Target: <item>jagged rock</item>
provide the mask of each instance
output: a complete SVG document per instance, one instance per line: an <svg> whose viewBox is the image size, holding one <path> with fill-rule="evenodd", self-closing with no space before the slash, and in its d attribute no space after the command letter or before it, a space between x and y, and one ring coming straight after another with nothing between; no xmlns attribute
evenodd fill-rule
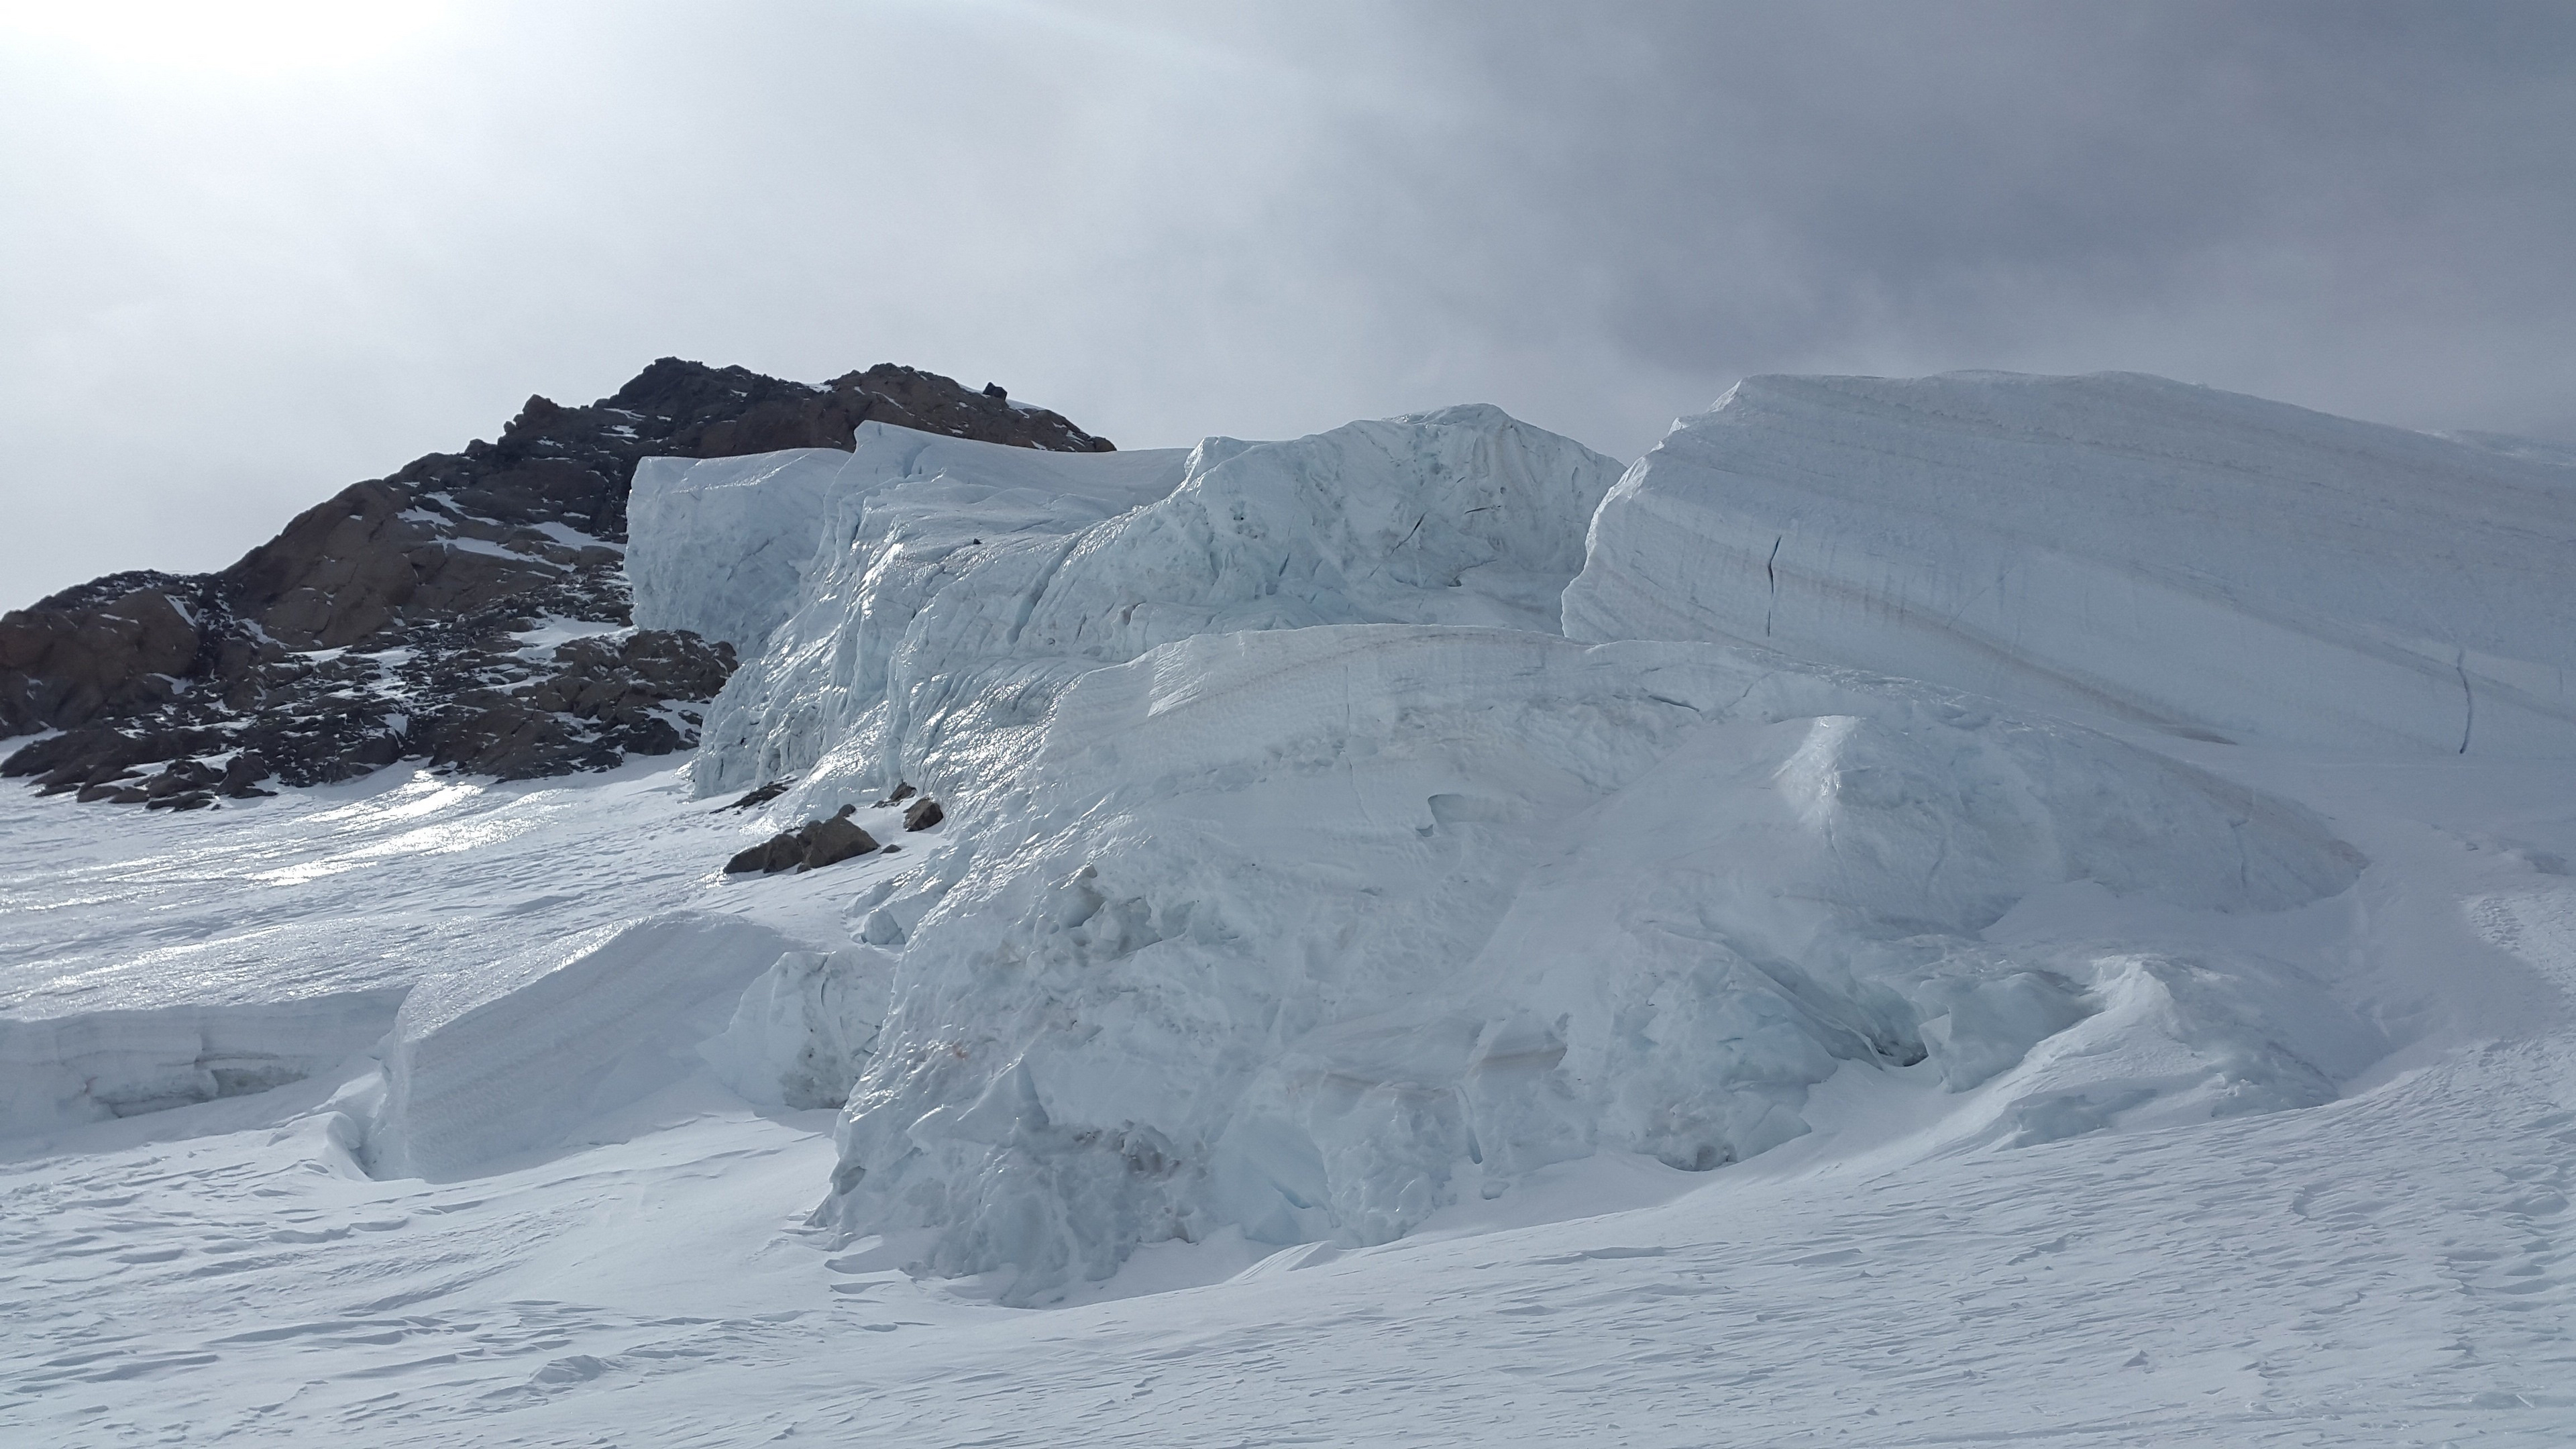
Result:
<svg viewBox="0 0 2576 1449"><path fill-rule="evenodd" d="M794 831L784 832L734 855L724 869L729 874L807 871L878 850L877 842L849 818L855 809L846 805L837 816L808 822Z"/></svg>
<svg viewBox="0 0 2576 1449"><path fill-rule="evenodd" d="M172 575L142 575L148 582L83 607L72 590L0 617L0 735L79 725L97 716L169 701L197 660L201 639L190 612L171 598L195 593ZM123 574L97 583L110 585L139 577Z"/></svg>
<svg viewBox="0 0 2576 1449"><path fill-rule="evenodd" d="M274 775L258 751L245 750L238 753L227 763L215 788L219 794L235 798L272 795L276 792L258 789L258 783Z"/></svg>
<svg viewBox="0 0 2576 1449"><path fill-rule="evenodd" d="M739 852L728 860L724 871L729 874L758 873L774 873L791 868L802 860L803 844L797 832L787 832Z"/></svg>
<svg viewBox="0 0 2576 1449"><path fill-rule="evenodd" d="M885 364L814 386L665 357L601 402L574 408L533 396L495 441L421 458L390 477L355 484L293 520L277 537L215 575L120 572L0 616L0 737L59 730L0 761L0 775L36 778L40 791L118 801L131 787L98 788L147 766L232 756L212 792L230 798L258 795L261 779L299 786L355 778L403 757L512 779L599 768L695 745L699 713L735 665L729 647L675 631L634 631L623 569L626 499L636 461L649 455L724 456L802 446L849 447L862 420L1030 448L1106 452L1112 446L1061 417L927 372ZM543 625L594 628L599 634L541 649L520 637ZM150 801L191 793L175 785Z"/></svg>
<svg viewBox="0 0 2576 1449"><path fill-rule="evenodd" d="M732 649L681 631L638 631L622 638L598 637L573 640L554 650L555 672L509 688L481 687L462 679L446 680L455 703L418 723L424 751L433 762L510 780L613 767L629 754L658 755L686 747L689 741L670 714L673 703L710 698L735 667Z"/></svg>
<svg viewBox="0 0 2576 1449"><path fill-rule="evenodd" d="M908 784L899 782L897 787L886 797L875 802L875 808L886 808L911 798L917 792Z"/></svg>
<svg viewBox="0 0 2576 1449"><path fill-rule="evenodd" d="M806 850L797 869L801 871L815 869L875 851L878 843L864 830L852 822L846 812L841 815L808 826L805 835Z"/></svg>
<svg viewBox="0 0 2576 1449"><path fill-rule="evenodd" d="M906 809L903 818L904 829L910 833L927 830L939 824L944 818L944 810L934 798L922 797Z"/></svg>
<svg viewBox="0 0 2576 1449"><path fill-rule="evenodd" d="M721 808L728 811L750 809L766 803L783 795L793 782L792 778L774 781L758 786L730 804Z"/></svg>

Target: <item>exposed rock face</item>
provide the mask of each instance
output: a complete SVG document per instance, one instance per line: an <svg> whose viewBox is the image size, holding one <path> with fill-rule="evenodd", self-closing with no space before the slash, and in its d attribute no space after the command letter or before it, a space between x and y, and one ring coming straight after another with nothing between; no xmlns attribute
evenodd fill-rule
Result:
<svg viewBox="0 0 2576 1449"><path fill-rule="evenodd" d="M984 441L1063 451L1112 450L1059 415L890 363L815 386L666 357L601 402L573 409L533 396L497 441L422 458L390 477L352 485L219 574L183 576L141 571L109 575L0 617L0 737L61 729L0 762L0 772L86 799L186 808L253 792L267 778L298 786L347 779L407 757L513 779L611 767L630 754L661 754L695 745L699 703L713 696L736 664L730 647L681 631L633 631L623 567L626 493L643 456L727 456L795 447L851 447L856 425L869 420Z"/></svg>
<svg viewBox="0 0 2576 1449"><path fill-rule="evenodd" d="M74 726L97 716L160 703L176 696L179 680L191 674L202 640L191 605L200 602L201 580L147 572L112 575L0 617L0 733L15 734L52 725Z"/></svg>

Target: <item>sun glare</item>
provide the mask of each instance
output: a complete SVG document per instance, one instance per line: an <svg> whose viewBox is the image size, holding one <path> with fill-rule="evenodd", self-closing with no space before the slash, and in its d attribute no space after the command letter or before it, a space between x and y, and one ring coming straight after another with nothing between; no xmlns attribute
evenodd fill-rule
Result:
<svg viewBox="0 0 2576 1449"><path fill-rule="evenodd" d="M254 77L340 68L380 58L436 23L439 7L423 3L354 3L350 0L0 0L0 43L52 43L107 69L141 69Z"/></svg>

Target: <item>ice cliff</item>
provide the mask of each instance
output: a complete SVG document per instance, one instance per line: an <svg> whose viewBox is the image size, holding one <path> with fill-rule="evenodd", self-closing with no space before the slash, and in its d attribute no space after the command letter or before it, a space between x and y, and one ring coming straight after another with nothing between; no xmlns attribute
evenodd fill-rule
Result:
<svg viewBox="0 0 2576 1449"><path fill-rule="evenodd" d="M1624 477L1594 521L1589 559L1564 602L1571 637L1726 640L1940 683L2043 709L2079 710L2222 739L2343 749L2565 756L2576 751L2576 591L2559 585L2576 555L2576 467L2131 373L2073 377L1956 374L1929 378L1751 377L1707 413L1684 421Z"/></svg>
<svg viewBox="0 0 2576 1449"><path fill-rule="evenodd" d="M647 465L633 497L637 619L735 641L747 660L709 712L700 794L799 775L780 817L819 815L908 781L949 801L949 825L847 906L848 943L790 955L755 982L714 1055L747 1091L784 1100L849 1086L828 1219L856 1233L928 1228L936 1271L1015 1270L1015 1302L1110 1273L1137 1244L1237 1230L1259 1241L1386 1241L1465 1194L1496 1196L1534 1167L1607 1149L1708 1169L1803 1134L1808 1091L1843 1069L1924 1072L1979 1103L1978 1141L2036 1141L2122 1121L2316 1104L2385 1047L2323 984L2281 964L2135 925L2003 945L1988 930L2023 902L2085 892L2130 904L2099 919L2168 921L2299 908L2347 889L2360 859L2303 811L2084 727L2003 713L1987 692L2195 730L2434 747L2441 722L2420 649L2449 638L2441 677L2493 686L2488 747L2548 745L2562 713L2537 638L2567 599L2484 583L2440 594L2430 563L2378 590L2336 572L2417 551L2548 550L2556 475L2427 441L2145 379L1751 382L1630 470L1486 407L1359 424L1283 444L1211 439L1189 452L1055 456L862 428L855 453ZM1769 459L1755 502L1805 510L1797 566L1818 571L1788 634L1736 506L1735 457ZM1967 631L1987 587L2033 641L2019 654ZM2387 501L2392 519L2317 500L2335 486ZM1910 387L1949 401L1925 423L1895 416ZM2453 464L2474 493L2416 497ZM2218 414L2220 437L2187 436L2185 406ZM1875 582L1852 600L1825 579L1838 567ZM2213 540L2234 489L2245 526Z"/></svg>
<svg viewBox="0 0 2576 1449"><path fill-rule="evenodd" d="M862 426L857 450L824 478L821 459L794 457L767 471L740 459L712 468L679 459L641 474L635 495L640 616L767 642L713 704L696 780L709 793L812 768L828 750L858 788L938 773L929 757L953 737L989 735L1075 675L1196 634L1357 622L1422 622L1556 630L1557 596L1581 566L1583 526L1618 473L1617 463L1487 408L1464 407L1272 444L1210 438L1194 450L1060 456Z"/></svg>

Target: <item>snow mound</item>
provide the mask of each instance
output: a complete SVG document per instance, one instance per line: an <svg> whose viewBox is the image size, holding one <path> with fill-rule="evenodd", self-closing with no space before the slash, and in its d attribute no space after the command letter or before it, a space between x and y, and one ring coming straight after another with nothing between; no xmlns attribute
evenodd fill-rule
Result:
<svg viewBox="0 0 2576 1449"><path fill-rule="evenodd" d="M1684 422L1624 477L1594 520L1588 565L1564 597L1567 633L1580 639L1658 638L1742 641L2048 708L2096 711L2186 733L2341 749L2568 755L2576 744L2576 470L2528 449L2516 454L2143 376L2035 377L1975 372L1912 380L1841 377L1751 377L1707 413Z"/></svg>
<svg viewBox="0 0 2576 1449"><path fill-rule="evenodd" d="M1752 1156L1803 1133L1806 1092L1845 1065L1933 1071L1961 1091L2014 1067L2032 1045L2099 1012L2141 942L2014 953L1978 935L2028 892L2078 880L2196 912L2278 911L2344 890L2359 861L2304 812L2083 729L2012 722L1977 700L1726 648L1669 643L1578 644L1537 632L1364 624L1191 637L1071 679L1022 738L949 755L952 833L912 871L854 907L871 941L897 949L886 1018L850 1094L830 1219L853 1231L937 1228L928 1266L952 1275L1012 1268L1011 1302L1108 1275L1137 1244L1239 1228L1256 1241L1383 1243L1464 1195L1493 1196L1547 1163L1617 1149L1700 1170ZM2230 1051L2242 1021L2179 1022L2176 1058L2098 1116L2183 1092L2309 1103L2352 1063ZM2199 966L2222 983L2262 973L2215 957Z"/></svg>
<svg viewBox="0 0 2576 1449"><path fill-rule="evenodd" d="M1031 722L1012 702L1028 689L1049 690L1079 673L1194 634L1358 622L1478 624L1556 630L1556 597L1582 564L1582 529L1619 470L1615 462L1487 407L1461 407L1270 444L1211 438L1188 454L1059 455L935 440L906 455L889 445L864 445L837 477L818 543L767 649L739 671L708 713L708 745L693 771L705 794L805 770L841 746L869 784L889 770L922 769L941 734ZM683 537L694 515L675 503L637 511L636 550L655 559L735 546ZM767 617L746 605L686 603L639 575L638 618ZM786 472L747 483L747 491L781 490L778 520L801 518L805 495Z"/></svg>
<svg viewBox="0 0 2576 1449"><path fill-rule="evenodd" d="M695 1047L720 1031L747 984L797 943L766 926L725 914L675 912L591 931L424 982L402 1003L387 1064L387 1099L380 1123L368 1134L367 1155L379 1174L443 1179L463 1176L501 1160L584 1140L600 1119L680 1080L699 1065Z"/></svg>

